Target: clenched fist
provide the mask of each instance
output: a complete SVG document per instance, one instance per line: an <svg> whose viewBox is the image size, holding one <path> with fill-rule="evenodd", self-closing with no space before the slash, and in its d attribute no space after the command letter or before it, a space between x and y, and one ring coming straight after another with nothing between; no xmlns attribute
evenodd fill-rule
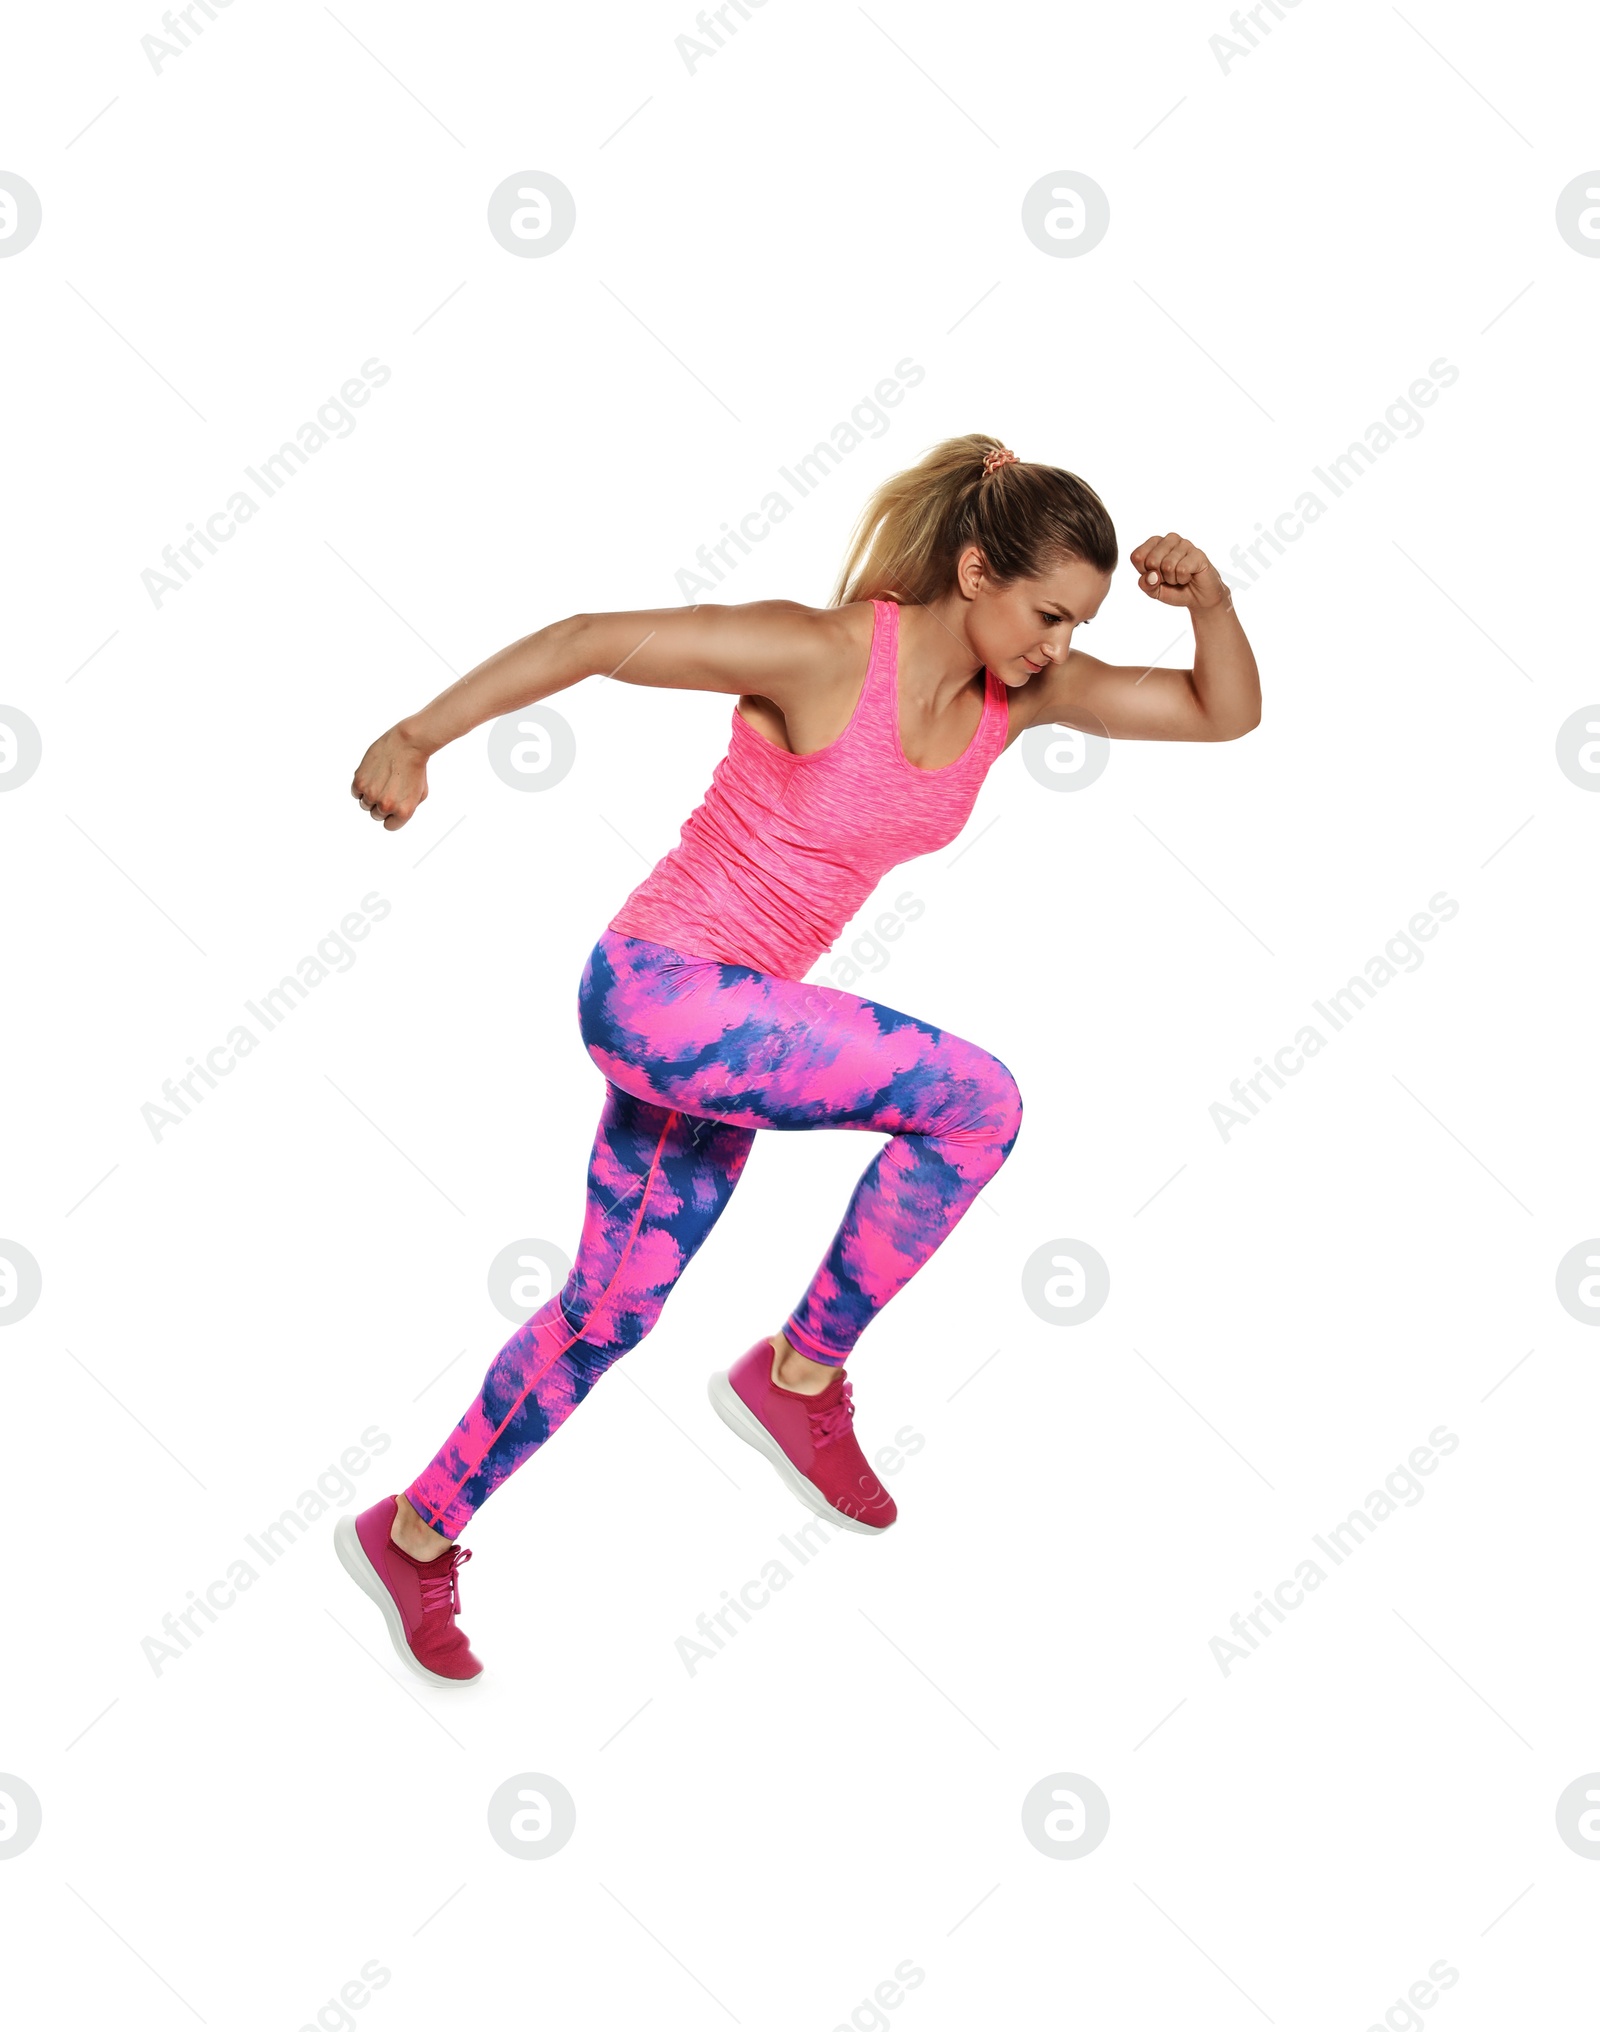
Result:
<svg viewBox="0 0 1600 2032"><path fill-rule="evenodd" d="M1169 531L1165 536L1151 537L1130 553L1130 561L1138 571L1141 592L1163 604L1180 606L1202 611L1231 603L1232 593L1204 553L1182 536Z"/></svg>
<svg viewBox="0 0 1600 2032"><path fill-rule="evenodd" d="M428 795L426 775L427 751L401 733L397 726L387 731L369 746L352 778L351 793L374 819L381 819L386 830L394 830L405 824Z"/></svg>

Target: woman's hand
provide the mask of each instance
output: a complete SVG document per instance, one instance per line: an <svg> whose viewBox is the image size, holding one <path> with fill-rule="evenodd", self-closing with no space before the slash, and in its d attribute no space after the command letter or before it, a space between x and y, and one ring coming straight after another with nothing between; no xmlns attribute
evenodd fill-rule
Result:
<svg viewBox="0 0 1600 2032"><path fill-rule="evenodd" d="M1151 537L1130 553L1130 561L1138 572L1141 592L1164 605L1185 607L1198 611L1231 605L1232 593L1204 553L1181 536L1169 531L1165 536Z"/></svg>
<svg viewBox="0 0 1600 2032"><path fill-rule="evenodd" d="M381 818L386 831L402 827L428 795L426 764L429 751L403 733L398 724L369 745L352 779L351 793L374 819Z"/></svg>

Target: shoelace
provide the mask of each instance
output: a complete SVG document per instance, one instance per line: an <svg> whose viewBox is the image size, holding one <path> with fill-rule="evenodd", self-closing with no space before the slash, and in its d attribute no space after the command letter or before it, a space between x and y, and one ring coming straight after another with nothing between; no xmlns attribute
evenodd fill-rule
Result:
<svg viewBox="0 0 1600 2032"><path fill-rule="evenodd" d="M853 1422L852 1387L850 1379L846 1376L842 1381L840 1396L833 1403L824 1408L813 1408L810 1412L810 1422L814 1440L825 1445L843 1436L851 1430Z"/></svg>
<svg viewBox="0 0 1600 2032"><path fill-rule="evenodd" d="M459 1569L473 1556L471 1547L456 1546L448 1553L438 1556L420 1575L421 1603L425 1615L446 1608L452 1617L460 1614Z"/></svg>

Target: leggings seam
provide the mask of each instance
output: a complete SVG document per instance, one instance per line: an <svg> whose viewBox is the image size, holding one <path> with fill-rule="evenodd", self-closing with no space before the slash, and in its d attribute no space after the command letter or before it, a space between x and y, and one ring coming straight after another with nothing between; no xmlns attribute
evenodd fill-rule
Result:
<svg viewBox="0 0 1600 2032"><path fill-rule="evenodd" d="M561 1346L526 1380L511 1408L484 1445L473 1464L464 1471L451 1488L444 1502L433 1506L437 1514L443 1514L453 1505L466 1481L479 1470L533 1389L558 1359L582 1338L587 1323ZM589 1313L591 1321L621 1274L643 1220L652 1186L658 1171L662 1149L673 1126L679 1119L678 1111L670 1111L661 1131L641 1193L640 1206L612 1274ZM569 1323L558 1293L557 1304L564 1323Z"/></svg>

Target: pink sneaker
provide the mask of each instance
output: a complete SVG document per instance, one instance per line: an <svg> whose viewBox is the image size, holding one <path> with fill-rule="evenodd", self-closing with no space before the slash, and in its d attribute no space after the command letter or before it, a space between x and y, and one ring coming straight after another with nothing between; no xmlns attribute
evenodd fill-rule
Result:
<svg viewBox="0 0 1600 2032"><path fill-rule="evenodd" d="M813 1511L843 1528L876 1534L894 1524L897 1508L860 1450L854 1434L851 1386L841 1367L818 1395L788 1391L771 1379L776 1350L765 1336L728 1369L713 1376L708 1386L712 1404L729 1427L768 1458L795 1495Z"/></svg>
<svg viewBox="0 0 1600 2032"><path fill-rule="evenodd" d="M380 1609L397 1653L412 1670L436 1685L458 1686L480 1677L484 1668L455 1621L460 1609L459 1570L472 1555L471 1549L456 1544L430 1561L418 1561L390 1540L398 1500L391 1494L358 1515L339 1518L333 1534L336 1553L347 1572Z"/></svg>

